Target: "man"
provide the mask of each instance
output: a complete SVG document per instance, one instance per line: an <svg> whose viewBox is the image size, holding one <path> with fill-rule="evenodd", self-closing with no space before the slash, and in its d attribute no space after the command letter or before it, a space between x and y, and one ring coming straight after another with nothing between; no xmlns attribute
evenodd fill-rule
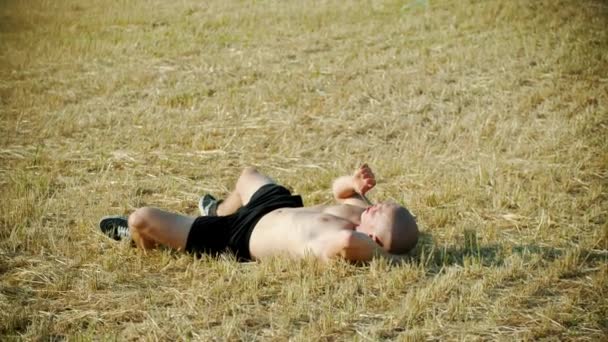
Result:
<svg viewBox="0 0 608 342"><path fill-rule="evenodd" d="M226 251L232 252L241 260L256 260L276 255L285 255L300 258L311 255L325 261L333 258L340 257L350 261L368 261L378 255L393 261L400 260L400 255L414 248L418 238L418 229L413 216L404 207L389 202L372 205L364 195L377 184L372 170L365 164L351 175L337 178L333 183L333 195L340 204L304 207L300 196L294 196L286 189L253 168L245 168L238 180L234 191L223 201L216 201L211 195L204 196L199 204L202 216L194 218L147 207L137 209L128 218L108 217L101 220L100 227L105 234L115 239L130 238L141 249L150 249L162 245L179 250L197 253L217 254Z"/></svg>

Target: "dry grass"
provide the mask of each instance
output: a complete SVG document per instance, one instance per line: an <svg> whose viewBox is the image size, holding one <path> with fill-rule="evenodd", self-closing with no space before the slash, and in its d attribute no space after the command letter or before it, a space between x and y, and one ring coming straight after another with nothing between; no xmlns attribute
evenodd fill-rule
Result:
<svg viewBox="0 0 608 342"><path fill-rule="evenodd" d="M600 340L608 333L607 119L608 115L608 3L599 0L563 1L191 1L3 1L0 9L0 339L288 340L511 340L515 339ZM98 235L96 223L102 215L125 213L145 204L194 215L200 193L226 194L244 165L256 165L304 196L307 204L331 201L329 182L364 161L371 163L381 180L372 198L392 198L412 208L425 234L409 263L394 268L379 260L366 267L278 259L260 263L238 263L231 259L200 259L167 251L141 252Z"/></svg>

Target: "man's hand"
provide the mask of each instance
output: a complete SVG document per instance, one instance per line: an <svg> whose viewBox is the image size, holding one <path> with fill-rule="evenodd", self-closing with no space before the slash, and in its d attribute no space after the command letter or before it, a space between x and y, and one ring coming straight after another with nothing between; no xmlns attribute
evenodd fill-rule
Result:
<svg viewBox="0 0 608 342"><path fill-rule="evenodd" d="M376 185L375 175L373 173L371 169L367 164L364 164L354 172L353 177L353 187L354 191L361 195L364 195Z"/></svg>
<svg viewBox="0 0 608 342"><path fill-rule="evenodd" d="M345 176L340 177L334 180L332 188L335 199L339 202L365 208L371 205L365 196L366 193L373 188L376 184L375 176L367 164L364 164L355 171L353 175Z"/></svg>

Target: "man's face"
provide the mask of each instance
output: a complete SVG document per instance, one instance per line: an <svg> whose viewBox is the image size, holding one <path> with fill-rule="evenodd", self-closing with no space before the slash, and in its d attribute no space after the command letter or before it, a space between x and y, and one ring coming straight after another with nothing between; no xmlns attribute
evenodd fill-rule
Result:
<svg viewBox="0 0 608 342"><path fill-rule="evenodd" d="M395 210L399 207L393 203L379 203L365 209L361 215L361 224L357 230L368 235L377 242L379 232L389 229L393 224Z"/></svg>

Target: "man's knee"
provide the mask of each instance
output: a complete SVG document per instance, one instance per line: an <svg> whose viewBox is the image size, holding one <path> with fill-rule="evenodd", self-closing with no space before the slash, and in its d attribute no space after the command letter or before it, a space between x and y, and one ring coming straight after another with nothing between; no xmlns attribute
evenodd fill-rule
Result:
<svg viewBox="0 0 608 342"><path fill-rule="evenodd" d="M259 174L259 172L256 167L250 166L246 166L241 173L241 177L245 177L256 174Z"/></svg>
<svg viewBox="0 0 608 342"><path fill-rule="evenodd" d="M239 189L245 187L253 180L259 177L260 175L259 171L254 167L249 166L244 168L240 175L238 180L237 181L237 189Z"/></svg>
<svg viewBox="0 0 608 342"><path fill-rule="evenodd" d="M142 231L148 226L150 221L153 214L154 208L143 207L136 210L129 216L128 220L128 224L131 229L138 231Z"/></svg>
<svg viewBox="0 0 608 342"><path fill-rule="evenodd" d="M240 197L242 205L246 205L249 201L252 195L262 186L271 183L275 183L272 179L262 174L254 167L247 167L243 169L243 170L237 182L236 187L236 191Z"/></svg>
<svg viewBox="0 0 608 342"><path fill-rule="evenodd" d="M131 233L131 237L137 246L144 249L151 249L156 247L158 243L153 240L149 239L148 234L150 227L150 223L152 219L154 208L150 208L144 207L136 210L129 216L128 221L129 229Z"/></svg>

